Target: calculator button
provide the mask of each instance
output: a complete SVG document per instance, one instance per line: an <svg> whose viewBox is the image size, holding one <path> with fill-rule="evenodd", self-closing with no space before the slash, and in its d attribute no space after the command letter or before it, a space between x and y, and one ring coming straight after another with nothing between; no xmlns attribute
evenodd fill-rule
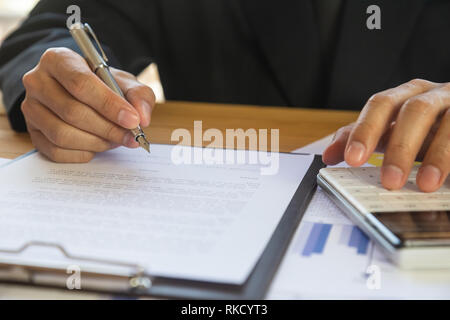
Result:
<svg viewBox="0 0 450 320"><path fill-rule="evenodd" d="M420 166L414 166L404 187L400 190L395 190L391 191L387 190L381 185L380 176L380 169L376 167L350 168L335 168L330 175L334 177L336 187L344 189L369 211L373 212L388 211L395 211L450 210L450 178L446 180L443 186L435 192L431 193L422 193L415 183L417 172Z"/></svg>
<svg viewBox="0 0 450 320"><path fill-rule="evenodd" d="M433 210L435 207L437 211L439 209L442 210L448 210L446 211L450 210L450 202L446 201L447 202L442 202L435 204L433 204Z"/></svg>
<svg viewBox="0 0 450 320"><path fill-rule="evenodd" d="M349 187L356 186L354 185L358 183L353 179L338 179L338 184L343 187Z"/></svg>
<svg viewBox="0 0 450 320"><path fill-rule="evenodd" d="M372 194L369 193L365 194L354 194L354 197L359 201L365 203L369 202L373 203L381 201L383 201L381 197L380 199L380 196L376 194Z"/></svg>
<svg viewBox="0 0 450 320"><path fill-rule="evenodd" d="M377 212L390 211L392 210L392 206L388 204L379 202L378 201L376 202L372 202L362 203L365 208L370 212Z"/></svg>

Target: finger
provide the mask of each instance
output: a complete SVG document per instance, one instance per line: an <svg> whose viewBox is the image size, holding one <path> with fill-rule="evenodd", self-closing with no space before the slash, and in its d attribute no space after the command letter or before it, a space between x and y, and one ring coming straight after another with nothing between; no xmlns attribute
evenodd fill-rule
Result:
<svg viewBox="0 0 450 320"><path fill-rule="evenodd" d="M66 149L82 150L94 152L102 152L108 150L113 147L112 143L89 133L71 126L60 119L37 100L33 100L23 104L22 110L28 122L44 134L48 140L59 147Z"/></svg>
<svg viewBox="0 0 450 320"><path fill-rule="evenodd" d="M421 190L425 192L433 192L440 188L448 176L450 169L450 109L447 109L441 121L441 124L426 154L423 162L416 177L416 183Z"/></svg>
<svg viewBox="0 0 450 320"><path fill-rule="evenodd" d="M40 65L44 66L49 74L53 77L73 96L78 100L90 106L111 121L125 128L130 129L136 128L140 122L139 115L133 107L123 98L115 93L92 72L86 62L81 56L69 49L65 48L54 48L46 51L42 56Z"/></svg>
<svg viewBox="0 0 450 320"><path fill-rule="evenodd" d="M388 189L399 189L405 184L412 167L415 159L425 139L438 116L444 108L450 104L450 92L448 85L444 85L420 95L414 97L410 99L402 106L397 118L396 123L387 146L381 171L381 181L384 187Z"/></svg>
<svg viewBox="0 0 450 320"><path fill-rule="evenodd" d="M156 99L153 90L149 87L139 82L134 75L128 73L117 69L111 69L114 75L119 86L123 92L127 100L138 112L141 120L140 125L146 127L150 124L152 111L155 105L155 101Z"/></svg>
<svg viewBox="0 0 450 320"><path fill-rule="evenodd" d="M352 129L355 124L350 124L350 125L340 128L336 133L330 145L326 149L323 153L322 158L323 162L328 165L335 165L343 161L344 161L344 153L348 138Z"/></svg>
<svg viewBox="0 0 450 320"><path fill-rule="evenodd" d="M345 152L345 161L352 166L359 166L365 163L374 151L381 137L389 128L403 103L408 99L438 86L438 84L423 80L414 80L396 87L379 93L371 97L363 109L352 132L348 140Z"/></svg>
<svg viewBox="0 0 450 320"><path fill-rule="evenodd" d="M393 129L395 126L395 122L396 121L392 122L387 130L383 134L380 138L378 143L374 151L376 152L383 153L384 153L386 147Z"/></svg>
<svg viewBox="0 0 450 320"><path fill-rule="evenodd" d="M93 152L76 150L66 149L61 148L55 145L46 138L46 136L39 131L35 130L31 130L30 135L33 145L43 154L52 161L62 163L84 163L88 162L93 159L95 154Z"/></svg>
<svg viewBox="0 0 450 320"><path fill-rule="evenodd" d="M84 131L89 132L97 136L114 143L123 145L132 148L138 147L138 143L134 139L133 135L128 130L121 127L106 119L97 112L88 106L78 101L71 96L57 81L52 78L41 79L41 82L46 85L40 85L36 84L37 88L33 92L33 97L38 100L67 123Z"/></svg>

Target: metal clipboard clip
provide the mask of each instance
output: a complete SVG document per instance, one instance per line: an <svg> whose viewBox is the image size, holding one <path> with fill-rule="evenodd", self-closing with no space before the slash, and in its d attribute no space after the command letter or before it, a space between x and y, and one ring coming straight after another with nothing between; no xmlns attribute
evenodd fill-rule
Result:
<svg viewBox="0 0 450 320"><path fill-rule="evenodd" d="M68 252L62 245L55 243L40 241L30 241L15 249L0 249L0 254L14 254L19 255L31 247L44 247L57 249L66 258L73 261L98 264L103 266L125 268L134 271L128 276L105 273L93 271L83 272L81 276L82 289L100 291L123 292L129 292L135 290L148 290L152 287L154 278L148 274L144 268L140 265L127 262L93 258L74 255ZM24 263L15 264L2 262L0 257L0 281L26 283L35 285L54 286L60 287L66 285L66 280L68 277L67 270L62 268L46 267Z"/></svg>

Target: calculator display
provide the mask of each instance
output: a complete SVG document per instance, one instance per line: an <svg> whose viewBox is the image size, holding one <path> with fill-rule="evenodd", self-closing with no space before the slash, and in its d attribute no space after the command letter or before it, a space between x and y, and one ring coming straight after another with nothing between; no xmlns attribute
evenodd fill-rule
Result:
<svg viewBox="0 0 450 320"><path fill-rule="evenodd" d="M450 211L406 211L400 212L376 212L372 213L375 217L389 229L393 233L399 238L405 241L410 240L450 240Z"/></svg>

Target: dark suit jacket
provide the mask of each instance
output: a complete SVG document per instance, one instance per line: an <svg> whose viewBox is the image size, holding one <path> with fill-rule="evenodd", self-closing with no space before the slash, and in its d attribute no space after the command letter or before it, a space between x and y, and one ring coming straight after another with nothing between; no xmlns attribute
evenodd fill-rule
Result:
<svg viewBox="0 0 450 320"><path fill-rule="evenodd" d="M67 17L66 8L74 3L81 7L82 20L91 24L112 58L112 65L137 74L154 60L158 65L162 82L167 99L285 106L336 108L360 110L371 94L415 78L424 78L434 81L445 82L450 80L450 1L444 0L350 0L344 1L332 64L324 70L320 59L319 34L311 0L114 0L42 0L18 30L5 41L0 51L0 83L11 124L16 131L25 129L19 106L24 94L24 89L21 80L22 75L36 65L41 54L49 47L64 46L78 51L65 27ZM366 26L366 7L377 3L381 9L381 30L368 30Z"/></svg>

